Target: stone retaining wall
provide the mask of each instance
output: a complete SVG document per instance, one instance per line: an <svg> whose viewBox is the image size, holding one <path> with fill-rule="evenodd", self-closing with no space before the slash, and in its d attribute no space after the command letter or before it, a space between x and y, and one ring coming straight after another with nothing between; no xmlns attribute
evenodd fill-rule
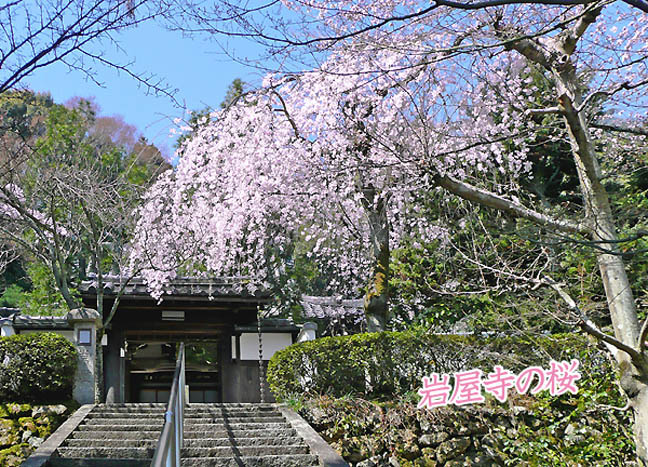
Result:
<svg viewBox="0 0 648 467"><path fill-rule="evenodd" d="M470 466L517 465L636 465L630 418L628 412L612 411L606 408L582 410L563 401L542 404L530 396L510 397L507 404L492 403L463 406L449 406L432 409L417 409L414 402L392 402L380 404L359 399L337 399L323 398L309 401L298 411L353 467Z"/></svg>
<svg viewBox="0 0 648 467"><path fill-rule="evenodd" d="M55 431L71 412L70 408L62 404L49 406L12 403L0 404L0 466L7 467L19 466L31 453L40 446L47 437Z"/></svg>

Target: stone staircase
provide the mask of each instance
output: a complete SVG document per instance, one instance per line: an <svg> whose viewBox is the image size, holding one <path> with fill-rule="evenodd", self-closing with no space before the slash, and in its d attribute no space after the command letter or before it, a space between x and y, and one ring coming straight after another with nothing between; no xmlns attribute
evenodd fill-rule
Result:
<svg viewBox="0 0 648 467"><path fill-rule="evenodd" d="M282 413L282 409L275 404L190 404L185 411L185 441L182 453L182 466L217 466L306 467L323 465L308 445ZM115 404L95 406L57 449L49 461L49 466L131 466L149 466L162 428L165 404Z"/></svg>

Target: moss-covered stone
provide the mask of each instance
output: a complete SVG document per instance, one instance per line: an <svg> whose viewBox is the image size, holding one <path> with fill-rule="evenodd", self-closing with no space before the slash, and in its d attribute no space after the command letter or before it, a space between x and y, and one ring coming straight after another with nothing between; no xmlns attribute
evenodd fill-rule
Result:
<svg viewBox="0 0 648 467"><path fill-rule="evenodd" d="M319 432L326 438L325 433L335 432L336 441L332 444L350 464L364 467L372 463L364 460L380 457L383 465L387 465L387 459L392 459L403 467L448 465L465 466L518 465L627 465L635 459L627 414L602 410L597 403L601 396L590 402L581 401L576 408L571 403L555 404L552 398L539 398L529 404L529 397L515 394L509 397L510 405L500 404L490 400L483 404L439 407L432 410L419 410L414 403L406 401L374 402L351 398L336 399L325 397L304 401L299 411L308 422L311 418L309 409L314 408L319 427L329 427ZM575 443L568 438L576 434L585 434L597 443ZM526 422L540 419L540 424ZM526 410L516 410L523 405ZM584 416L578 416L578 411L582 411Z"/></svg>
<svg viewBox="0 0 648 467"><path fill-rule="evenodd" d="M352 462L359 462L369 457L369 453L362 441L357 438L352 438L343 444L342 448L343 456L347 459Z"/></svg>
<svg viewBox="0 0 648 467"><path fill-rule="evenodd" d="M48 425L52 424L55 417L51 417L48 415L44 415L35 419L35 423L39 425Z"/></svg>
<svg viewBox="0 0 648 467"><path fill-rule="evenodd" d="M7 419L0 419L0 448L4 448L15 445L18 441L18 430L16 429L14 421Z"/></svg>
<svg viewBox="0 0 648 467"><path fill-rule="evenodd" d="M69 413L69 409L66 405L62 404L55 405L37 405L32 407L32 412L31 414L33 418L39 418L43 416L50 416L59 417Z"/></svg>
<svg viewBox="0 0 648 467"><path fill-rule="evenodd" d="M62 404L51 406L32 406L28 404L9 403L0 405L0 463L0 467L18 466L49 436L54 432L73 410L79 406L75 403L66 405Z"/></svg>
<svg viewBox="0 0 648 467"><path fill-rule="evenodd" d="M34 432L36 432L38 428L33 418L31 417L22 417L18 419L18 425L20 426L21 430L28 430Z"/></svg>
<svg viewBox="0 0 648 467"><path fill-rule="evenodd" d="M38 437L45 439L52 434L55 429L54 427L60 425L60 423L55 424L57 425L52 424L48 425L44 425L38 426L37 430L36 434L37 432Z"/></svg>
<svg viewBox="0 0 648 467"><path fill-rule="evenodd" d="M31 413L31 407L29 404L11 403L7 403L0 405L0 417L5 418L12 418L17 419L24 416L29 416Z"/></svg>
<svg viewBox="0 0 648 467"><path fill-rule="evenodd" d="M20 444L16 444L6 449L0 450L0 465L4 467L17 467L21 465L21 464L31 451L31 447L26 443L22 443Z"/></svg>
<svg viewBox="0 0 648 467"><path fill-rule="evenodd" d="M454 459L464 453L471 445L471 439L467 437L457 438L451 439L440 444L436 451L437 459L440 463L446 463L447 460Z"/></svg>

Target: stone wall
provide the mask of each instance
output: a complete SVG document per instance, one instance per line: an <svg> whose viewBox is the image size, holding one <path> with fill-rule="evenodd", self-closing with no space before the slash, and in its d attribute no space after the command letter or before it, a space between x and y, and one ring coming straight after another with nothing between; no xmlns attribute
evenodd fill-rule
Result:
<svg viewBox="0 0 648 467"><path fill-rule="evenodd" d="M319 398L306 402L298 412L354 467L471 466L515 465L635 465L631 423L627 412L613 411L603 407L582 409L569 405L568 400L547 402L524 396L510 397L507 404L492 403L462 406L448 406L431 409L417 409L415 403L403 401L399 402L379 403L350 398L342 399Z"/></svg>
<svg viewBox="0 0 648 467"><path fill-rule="evenodd" d="M19 466L34 450L38 448L49 435L53 433L68 416L73 411L64 405L52 405L46 406L12 403L0 404L0 466L7 467Z"/></svg>

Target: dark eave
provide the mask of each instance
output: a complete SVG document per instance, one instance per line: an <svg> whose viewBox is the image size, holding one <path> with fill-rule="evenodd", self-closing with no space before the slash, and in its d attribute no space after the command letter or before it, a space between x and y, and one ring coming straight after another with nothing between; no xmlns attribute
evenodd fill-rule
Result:
<svg viewBox="0 0 648 467"><path fill-rule="evenodd" d="M261 331L264 333L286 333L288 332L298 334L301 329L290 320L286 319L271 318L267 318L261 320ZM233 330L237 333L254 333L258 332L258 328L256 324L251 325L235 325Z"/></svg>
<svg viewBox="0 0 648 467"><path fill-rule="evenodd" d="M239 302L246 303L268 303L273 299L270 291L257 285L251 288L249 279L241 277L201 279L195 278L178 278L174 280L165 288L165 292L162 298L163 302L170 301L217 302L235 303ZM149 288L142 278L134 278L128 282L124 288L121 300L146 301L155 300L151 297ZM107 276L104 280L104 294L107 299L113 298L119 291L123 285L119 277ZM96 279L81 282L79 289L84 298L96 297L97 289L97 283Z"/></svg>

